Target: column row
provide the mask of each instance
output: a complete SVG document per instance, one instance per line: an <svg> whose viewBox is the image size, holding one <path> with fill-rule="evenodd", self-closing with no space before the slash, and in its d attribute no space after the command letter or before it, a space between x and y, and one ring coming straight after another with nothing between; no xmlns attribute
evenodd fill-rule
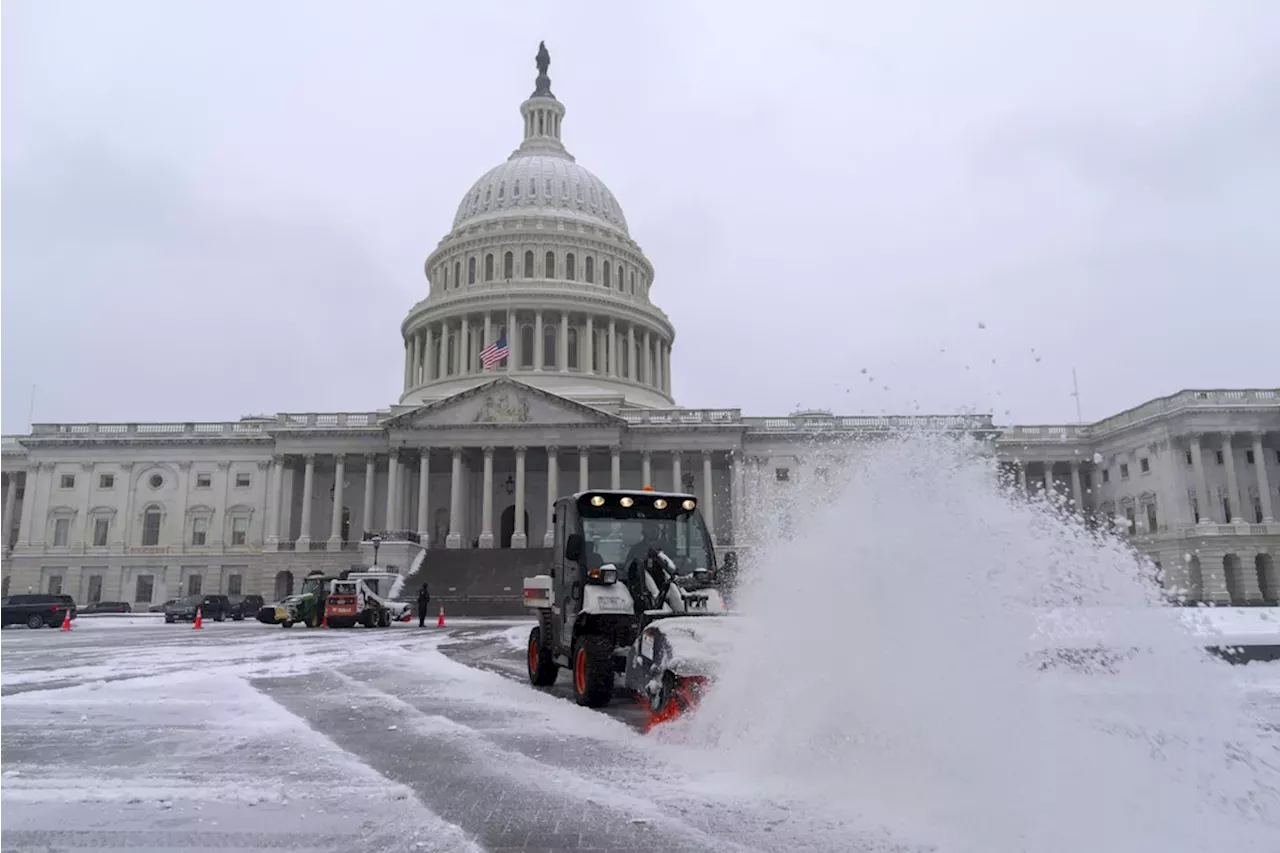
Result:
<svg viewBox="0 0 1280 853"><path fill-rule="evenodd" d="M482 355L490 345L505 341L510 353L494 367L502 372L573 372L627 379L670 394L670 341L657 329L597 315L547 310L485 313L434 323L409 335L405 344L404 388L408 388L434 381L485 372ZM518 329L515 336L507 336L510 328Z"/></svg>

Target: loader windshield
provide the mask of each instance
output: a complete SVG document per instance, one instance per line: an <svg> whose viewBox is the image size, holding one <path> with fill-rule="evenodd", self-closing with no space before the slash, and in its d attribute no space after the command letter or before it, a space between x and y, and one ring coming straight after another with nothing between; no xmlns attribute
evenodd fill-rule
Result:
<svg viewBox="0 0 1280 853"><path fill-rule="evenodd" d="M621 569L638 555L642 556L652 549L666 554L674 564L678 575L689 575L700 569L713 570L712 555L705 525L698 509L666 508L660 510L641 505L647 501L638 500L630 507L623 507L614 499L602 506L580 505L580 517L589 565L613 564Z"/></svg>

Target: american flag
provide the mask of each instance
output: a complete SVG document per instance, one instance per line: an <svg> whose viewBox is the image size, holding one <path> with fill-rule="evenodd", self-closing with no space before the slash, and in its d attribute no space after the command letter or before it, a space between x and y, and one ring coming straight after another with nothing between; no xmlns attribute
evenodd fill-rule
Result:
<svg viewBox="0 0 1280 853"><path fill-rule="evenodd" d="M509 350L505 333L499 340L484 349L480 354L480 358L484 370L489 370L500 362L509 355Z"/></svg>

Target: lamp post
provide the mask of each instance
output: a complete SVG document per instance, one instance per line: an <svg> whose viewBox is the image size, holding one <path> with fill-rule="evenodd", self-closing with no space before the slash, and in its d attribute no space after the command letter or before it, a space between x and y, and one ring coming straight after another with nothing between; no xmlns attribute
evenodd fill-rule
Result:
<svg viewBox="0 0 1280 853"><path fill-rule="evenodd" d="M373 548L373 567L378 566L377 561L378 551L381 541L381 537L375 534L371 539L371 541Z"/></svg>

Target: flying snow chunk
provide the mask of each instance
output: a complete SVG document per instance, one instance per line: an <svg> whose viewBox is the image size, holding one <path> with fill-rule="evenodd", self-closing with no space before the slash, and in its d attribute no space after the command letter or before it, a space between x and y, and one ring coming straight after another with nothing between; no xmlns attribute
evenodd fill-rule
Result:
<svg viewBox="0 0 1280 853"><path fill-rule="evenodd" d="M979 329L985 329L986 327L985 323L980 321L977 325Z"/></svg>
<svg viewBox="0 0 1280 853"><path fill-rule="evenodd" d="M868 371L866 367L862 368L860 372L863 374L867 374Z"/></svg>
<svg viewBox="0 0 1280 853"><path fill-rule="evenodd" d="M1096 452L1093 456L1092 460L1094 464L1102 464L1104 460L1102 454Z"/></svg>

